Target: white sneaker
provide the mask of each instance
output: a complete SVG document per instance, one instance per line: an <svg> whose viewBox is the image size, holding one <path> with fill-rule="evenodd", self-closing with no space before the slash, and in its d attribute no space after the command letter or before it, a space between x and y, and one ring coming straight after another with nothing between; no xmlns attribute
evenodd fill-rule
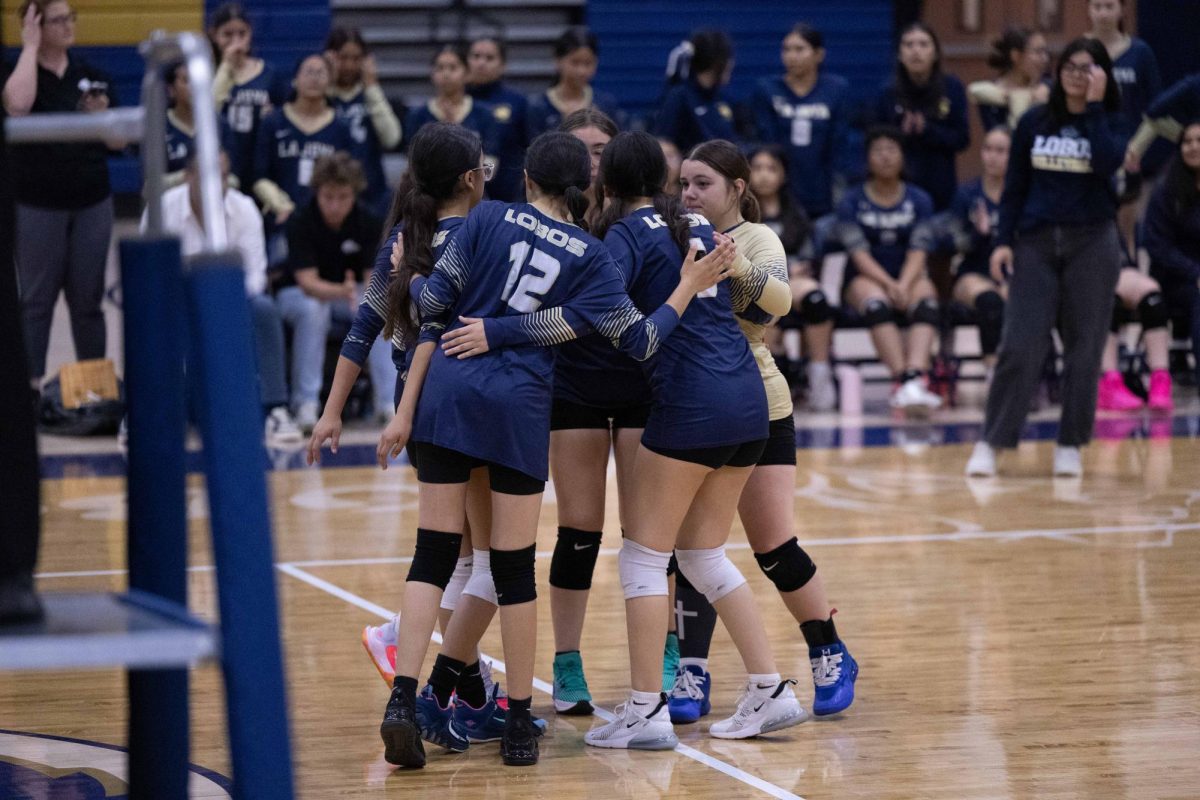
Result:
<svg viewBox="0 0 1200 800"><path fill-rule="evenodd" d="M364 627L362 634L362 643L373 664L387 685L391 687L395 677L395 663L397 648L396 623L398 619L394 618L381 625Z"/></svg>
<svg viewBox="0 0 1200 800"><path fill-rule="evenodd" d="M911 378L896 389L890 399L890 405L894 408L902 409L906 411L921 411L934 410L940 408L942 404L941 398L929 390L922 378Z"/></svg>
<svg viewBox="0 0 1200 800"><path fill-rule="evenodd" d="M295 417L295 422L302 430L306 434L310 433L317 422L319 417L319 404L311 401L300 404Z"/></svg>
<svg viewBox="0 0 1200 800"><path fill-rule="evenodd" d="M586 745L605 748L649 750L672 750L679 744L671 723L667 703L664 696L647 716L640 715L632 702L621 704L614 711L615 717L613 721L588 731L584 738Z"/></svg>
<svg viewBox="0 0 1200 800"><path fill-rule="evenodd" d="M1080 448L1076 447L1059 446L1055 447L1053 475L1061 477L1081 477L1083 473Z"/></svg>
<svg viewBox="0 0 1200 800"><path fill-rule="evenodd" d="M825 412L833 410L837 406L838 398L831 367L828 362L809 362L807 367L808 389L808 404L811 410L817 412Z"/></svg>
<svg viewBox="0 0 1200 800"><path fill-rule="evenodd" d="M265 420L264 437L267 446L274 447L297 443L303 441L303 433L286 407L280 406L271 410Z"/></svg>
<svg viewBox="0 0 1200 800"><path fill-rule="evenodd" d="M490 661L481 658L479 661L479 668L484 685L486 694L489 698L493 696L493 690L495 689L497 700L507 699L506 693L494 678Z"/></svg>
<svg viewBox="0 0 1200 800"><path fill-rule="evenodd" d="M739 701L737 709L732 717L712 724L709 729L710 736L725 739L737 739L748 738L794 726L805 721L809 716L800 705L791 688L795 680L785 680L774 686L761 687L748 683L745 691Z"/></svg>
<svg viewBox="0 0 1200 800"><path fill-rule="evenodd" d="M966 475L970 477L994 477L996 473L996 452L987 442L979 441L975 446L971 456L966 466Z"/></svg>

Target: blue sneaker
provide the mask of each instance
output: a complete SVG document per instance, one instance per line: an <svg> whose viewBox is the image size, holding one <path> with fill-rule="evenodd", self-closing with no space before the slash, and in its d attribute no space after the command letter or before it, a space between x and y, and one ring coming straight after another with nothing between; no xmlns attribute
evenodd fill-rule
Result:
<svg viewBox="0 0 1200 800"><path fill-rule="evenodd" d="M677 634L673 632L668 632L666 639L664 651L662 692L669 693L673 690L679 665L680 654Z"/></svg>
<svg viewBox="0 0 1200 800"><path fill-rule="evenodd" d="M471 743L482 743L502 740L507 717L507 711L499 705L499 686L494 685L491 695L483 707L477 709L456 697L454 701L453 721L457 729L464 733ZM535 736L542 737L546 728L546 721L531 715Z"/></svg>
<svg viewBox="0 0 1200 800"><path fill-rule="evenodd" d="M422 738L433 744L439 745L453 752L465 752L469 746L469 740L454 724L455 706L452 701L445 709L439 705L431 687L427 684L416 697L416 715Z"/></svg>
<svg viewBox="0 0 1200 800"><path fill-rule="evenodd" d="M681 664L676 673L674 685L668 697L668 709L671 722L675 724L692 723L711 712L711 706L709 698L711 687L711 675L699 666L694 664Z"/></svg>
<svg viewBox="0 0 1200 800"><path fill-rule="evenodd" d="M858 674L858 665L842 642L831 645L809 649L809 653L815 689L813 712L816 716L828 716L845 710L853 703L855 682Z"/></svg>

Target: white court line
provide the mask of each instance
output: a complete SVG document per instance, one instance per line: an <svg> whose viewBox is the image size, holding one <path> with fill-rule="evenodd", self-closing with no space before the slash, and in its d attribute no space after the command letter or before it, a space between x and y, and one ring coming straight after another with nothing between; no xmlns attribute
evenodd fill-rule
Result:
<svg viewBox="0 0 1200 800"><path fill-rule="evenodd" d="M1200 522L1172 524L1033 529L998 531L966 531L848 537L802 539L804 546L842 546L876 544L938 542L955 542L979 540L1017 540L1042 537L1070 541L1062 537L1077 535L1108 536L1142 532L1184 533L1200 531ZM376 557L374 558L311 560L276 563L276 567L318 568L323 567L411 564L412 557ZM39 573L34 576L39 579L60 578L74 578L125 575L127 570L98 570L92 571ZM733 542L726 545L727 550L747 550L750 544L744 542ZM188 572L208 572L214 569L212 565L188 566ZM602 548L599 555L614 556L620 552L619 548ZM537 551L537 557L543 559L552 558L553 551Z"/></svg>
<svg viewBox="0 0 1200 800"><path fill-rule="evenodd" d="M801 797L778 786L686 745L680 744L674 749L677 753L724 774L779 800L805 800ZM303 570L293 564L278 564L278 570L330 594L350 604L386 620L392 618L393 612ZM533 684L534 688L548 695L552 693L552 685L535 677ZM481 657L490 661L493 669L507 673L505 663L481 653ZM596 707L595 715L608 722L616 718L609 712ZM432 638L435 643L441 644L441 636L435 631Z"/></svg>

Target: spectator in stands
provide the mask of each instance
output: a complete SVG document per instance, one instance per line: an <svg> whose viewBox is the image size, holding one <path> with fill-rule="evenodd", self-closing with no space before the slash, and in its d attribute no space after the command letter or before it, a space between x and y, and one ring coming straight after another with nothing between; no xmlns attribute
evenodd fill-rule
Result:
<svg viewBox="0 0 1200 800"><path fill-rule="evenodd" d="M849 257L843 282L846 303L858 312L867 326L880 359L888 367L896 384L890 399L891 406L915 413L939 408L942 400L927 388L927 375L940 316L935 289L926 272L926 259L933 245L933 234L929 225L933 212L932 200L924 190L902 179L905 163L903 147L904 135L896 128L880 127L867 132L866 145L868 179L864 184L849 191L837 207L839 233ZM908 325L907 336L902 338L898 322Z"/></svg>
<svg viewBox="0 0 1200 800"><path fill-rule="evenodd" d="M955 162L957 153L967 148L969 141L966 94L958 77L943 72L940 43L932 29L924 23L914 21L903 30L900 37L895 76L879 95L876 105L876 118L879 123L896 126L903 135L904 159L911 181L929 193L936 211L948 208L957 187Z"/></svg>
<svg viewBox="0 0 1200 800"><path fill-rule="evenodd" d="M292 92L286 77L262 59L251 55L253 33L251 23L245 10L239 3L226 3L216 9L210 19L208 31L218 66L214 78L214 100L232 131L234 145L230 154L232 167L243 192L252 188L256 140L261 119L272 109L282 106Z"/></svg>
<svg viewBox="0 0 1200 800"><path fill-rule="evenodd" d="M1161 137L1175 143L1179 141L1184 125L1193 120L1200 119L1200 73L1189 76L1172 85L1151 103L1140 126L1127 148L1124 165L1127 172L1140 172L1142 158L1156 138Z"/></svg>
<svg viewBox="0 0 1200 800"><path fill-rule="evenodd" d="M1005 288L990 275L990 257L996 245L1000 206L1011 145L1011 132L1005 126L997 126L986 133L981 150L982 176L959 187L951 208L949 222L956 249L962 256L955 268L951 294L955 301L973 310L978 328L981 350L989 381L994 368L1003 325Z"/></svg>
<svg viewBox="0 0 1200 800"><path fill-rule="evenodd" d="M800 354L787 330L801 334L807 359L808 406L815 411L828 411L836 406L837 400L830 359L834 323L831 308L814 276L810 221L803 208L791 195L787 153L778 145L761 145L749 152L750 188L758 200L763 223L777 234L788 256L790 282L794 299L795 310L767 329L766 341L782 373L793 387L800 382Z"/></svg>
<svg viewBox="0 0 1200 800"><path fill-rule="evenodd" d="M307 433L316 424L319 410L319 393L322 388L327 340L333 323L349 327L362 299L364 277L373 262L383 222L356 200L367 184L361 166L345 152L319 157L312 170L312 199L290 218L287 227L289 268L277 296L284 322L293 330L292 357L292 402L298 423ZM377 414L390 417L396 373L386 342L377 338L368 357Z"/></svg>
<svg viewBox="0 0 1200 800"><path fill-rule="evenodd" d="M302 441L301 432L288 410L288 395L285 374L285 352L282 320L274 299L267 292L267 263L262 219L253 200L234 188L226 188L224 197L225 219L229 248L240 255L245 273L245 286L253 323L260 396L265 416L264 438L268 446L281 446ZM203 252L205 241L204 234L205 226L199 188L199 173L193 156L183 169L185 182L166 191L162 197L163 229L179 236L184 258ZM230 163L227 153L221 150L222 177L228 179ZM143 229L148 219L143 215Z"/></svg>
<svg viewBox="0 0 1200 800"><path fill-rule="evenodd" d="M605 92L596 92L591 85L597 69L599 51L595 35L583 27L567 28L555 43L554 50L556 81L547 91L536 96L530 101L526 118L526 137L528 142L541 133L558 128L565 117L577 111L596 107L616 123L623 115L614 96Z"/></svg>
<svg viewBox="0 0 1200 800"><path fill-rule="evenodd" d="M190 86L184 62L177 62L166 69L164 75L169 105L166 122L167 174L164 179L166 187L177 186L186 179L186 170L194 155L195 119ZM222 146L227 154L237 151L237 144L225 116L218 115L217 122ZM228 154L231 174L236 175L237 167Z"/></svg>
<svg viewBox="0 0 1200 800"><path fill-rule="evenodd" d="M968 86L969 97L977 106L983 130L990 131L999 126L1006 126L1011 130L1029 107L1045 103L1049 96L1050 83L1046 75L1051 58L1045 36L1040 32L1021 27L1009 27L993 44L986 63L1000 73L995 80L975 81Z"/></svg>
<svg viewBox="0 0 1200 800"><path fill-rule="evenodd" d="M377 215L386 215L391 202L391 192L384 173L382 153L398 148L402 133L400 121L379 84L378 69L374 55L370 53L360 32L352 28L335 28L326 40L325 49L327 57L333 68L333 79L329 97L337 116L348 125L353 141L360 147L368 186L361 201Z"/></svg>
<svg viewBox="0 0 1200 800"><path fill-rule="evenodd" d="M1164 180L1154 191L1144 219L1144 243L1151 259L1151 275L1160 283L1172 318L1179 322L1190 321L1190 333L1197 375L1200 380L1200 121L1193 121L1186 125L1175 157L1168 168ZM1182 338L1189 333L1176 329L1175 338Z"/></svg>
<svg viewBox="0 0 1200 800"><path fill-rule="evenodd" d="M468 62L465 52L457 45L447 44L441 46L432 59L430 80L436 94L426 104L410 108L404 123L405 147L422 127L432 122L446 122L460 125L479 134L483 144L486 160L495 161L497 157L496 128L491 110L486 108L467 93Z"/></svg>
<svg viewBox="0 0 1200 800"><path fill-rule="evenodd" d="M688 40L671 54L667 86L654 126L655 136L672 141L681 152L688 152L695 146L705 141L723 139L737 143L741 141L735 129L733 111L722 89L729 83L734 65L733 43L723 30L703 29L694 32Z"/></svg>
<svg viewBox="0 0 1200 800"><path fill-rule="evenodd" d="M660 137L658 139L667 163L667 176L663 191L670 196L678 197L681 191L680 178L680 173L682 165L682 154L672 141Z"/></svg>
<svg viewBox="0 0 1200 800"><path fill-rule="evenodd" d="M31 382L37 391L44 376L53 312L60 291L66 295L76 356L80 360L105 358L106 330L102 307L105 267L113 226L113 208L105 144L94 143L61 143L25 146L13 150L16 208L16 256ZM22 47L15 65L8 69L2 99L8 116L23 116L31 113L64 112L94 113L104 111L117 103L108 77L69 50L75 43L76 13L65 0L27 0L20 5Z"/></svg>
<svg viewBox="0 0 1200 800"><path fill-rule="evenodd" d="M488 186L489 198L506 202L514 202L524 198L524 154L529 141L526 137L527 100L523 94L506 85L503 81L507 58L507 48L503 40L496 36L485 36L473 40L468 55L469 71L469 94L491 114L494 149L490 150L485 137L485 152L493 153L498 159L496 177Z"/></svg>
<svg viewBox="0 0 1200 800"><path fill-rule="evenodd" d="M760 141L777 145L786 151L790 166L789 175L790 192L813 221L832 212L835 175L840 174L844 180L850 164L859 156L847 157L847 145L850 137L851 107L848 97L849 85L845 79L822 69L825 53L821 32L804 23L799 23L783 39L781 57L785 71L784 75L760 79L752 99L757 135Z"/></svg>

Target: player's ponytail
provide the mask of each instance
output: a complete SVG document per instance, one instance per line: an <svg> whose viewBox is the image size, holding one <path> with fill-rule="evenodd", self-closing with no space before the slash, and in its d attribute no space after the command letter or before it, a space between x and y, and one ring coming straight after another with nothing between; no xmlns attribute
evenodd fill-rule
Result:
<svg viewBox="0 0 1200 800"><path fill-rule="evenodd" d="M564 192L564 197L567 207L568 212L573 220L579 223L583 222L590 204L588 199L582 190L576 186L568 186Z"/></svg>
<svg viewBox="0 0 1200 800"><path fill-rule="evenodd" d="M405 342L414 342L419 325L411 313L411 279L416 275L428 276L433 270L433 239L438 224L439 208L465 189L462 180L463 174L479 167L482 151L480 140L476 134L456 125L438 123L424 126L413 139L409 153L409 168L402 179L393 208L392 226L403 221L404 256L390 283L388 309L383 336L390 339L397 330Z"/></svg>
<svg viewBox="0 0 1200 800"><path fill-rule="evenodd" d="M711 140L696 146L685 158L704 163L727 180L731 188L736 190L736 181L741 180L744 186L738 193L739 212L744 220L754 223L761 223L761 209L757 198L750 188L750 165L742 151L734 144L725 140Z"/></svg>
<svg viewBox="0 0 1200 800"><path fill-rule="evenodd" d="M526 172L530 180L543 193L550 198L563 198L567 212L575 224L587 230L585 217L589 203L584 193L589 188L591 173L591 159L586 146L574 135L558 131L550 131L537 136L526 151Z"/></svg>
<svg viewBox="0 0 1200 800"><path fill-rule="evenodd" d="M666 161L659 143L654 137L644 132L626 132L618 135L607 145L601 158L596 190L597 197L605 196L612 200L597 219L595 235L602 238L613 224L634 210L632 205L635 200L649 198L655 209L667 226L681 254L686 254L690 239L690 227L678 198L666 195L662 190L668 171Z"/></svg>

